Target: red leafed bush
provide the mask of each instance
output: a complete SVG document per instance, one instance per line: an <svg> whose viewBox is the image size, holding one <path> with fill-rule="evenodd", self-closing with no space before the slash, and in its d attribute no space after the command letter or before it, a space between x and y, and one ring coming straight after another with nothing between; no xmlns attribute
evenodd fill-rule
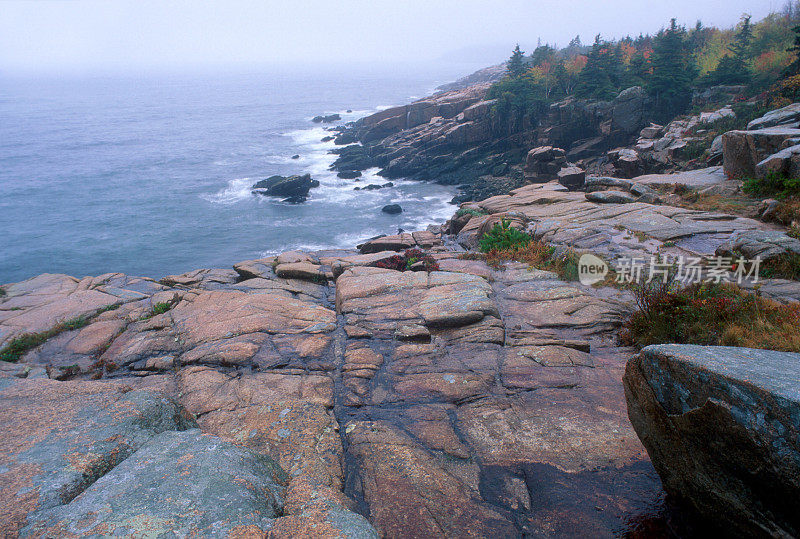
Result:
<svg viewBox="0 0 800 539"><path fill-rule="evenodd" d="M420 249L409 249L402 254L398 254L386 259L380 260L370 265L374 267L399 271L436 271L440 268L434 258Z"/></svg>

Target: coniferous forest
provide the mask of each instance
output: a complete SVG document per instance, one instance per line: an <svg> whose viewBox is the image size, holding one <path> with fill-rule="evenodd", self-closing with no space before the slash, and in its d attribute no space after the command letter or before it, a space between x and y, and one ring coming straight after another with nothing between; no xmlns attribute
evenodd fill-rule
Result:
<svg viewBox="0 0 800 539"><path fill-rule="evenodd" d="M642 34L609 41L599 34L587 45L578 35L564 47L542 43L527 55L517 44L507 63L508 76L491 88L489 97L498 99L496 111L500 116L535 119L552 103L572 96L583 99L610 100L623 90L632 86L642 86L654 101L654 118L666 121L689 110L694 92L720 85L744 86L742 98L761 97L771 105L780 106L796 101L800 95L800 1L786 2L780 11L754 23L749 14L743 14L736 27L725 29L707 26L700 21L689 27L673 19L655 35Z"/></svg>

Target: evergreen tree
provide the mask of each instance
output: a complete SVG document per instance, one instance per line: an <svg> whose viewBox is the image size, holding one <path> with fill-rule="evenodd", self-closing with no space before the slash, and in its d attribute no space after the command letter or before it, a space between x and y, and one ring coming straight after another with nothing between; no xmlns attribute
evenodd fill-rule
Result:
<svg viewBox="0 0 800 539"><path fill-rule="evenodd" d="M676 19L672 19L669 28L660 31L653 41L653 52L651 59L652 73L648 79L647 90L654 100L656 113L660 120L667 120L682 112L687 108L691 101L692 84L697 74L697 69L693 60L685 29L677 25Z"/></svg>
<svg viewBox="0 0 800 539"><path fill-rule="evenodd" d="M742 16L738 31L733 43L728 47L736 59L744 63L752 59L753 55L752 49L753 35L751 20L751 15L745 14Z"/></svg>
<svg viewBox="0 0 800 539"><path fill-rule="evenodd" d="M796 26L791 29L794 33L794 39L793 46L787 49L787 52L791 52L795 53L795 60L784 70L783 75L784 77L788 77L796 75L800 73L800 26Z"/></svg>
<svg viewBox="0 0 800 539"><path fill-rule="evenodd" d="M625 86L645 86L647 80L649 76L650 64L643 51L637 50L631 57L630 63L627 69L625 81Z"/></svg>
<svg viewBox="0 0 800 539"><path fill-rule="evenodd" d="M749 84L752 79L752 73L748 64L753 55L752 50L753 32L750 22L751 16L744 14L742 18L734 42L727 48L732 54L721 59L716 68L702 79L703 84L707 86L733 84Z"/></svg>
<svg viewBox="0 0 800 539"><path fill-rule="evenodd" d="M556 50L552 47L546 44L537 47L531 55L531 62L533 66L538 66L546 62L552 64L555 60Z"/></svg>
<svg viewBox="0 0 800 539"><path fill-rule="evenodd" d="M618 50L611 44L602 40L598 34L588 56L588 60L585 68L581 71L574 93L579 97L601 99L605 100L612 99L618 93L622 66Z"/></svg>
<svg viewBox="0 0 800 539"><path fill-rule="evenodd" d="M524 53L520 48L519 44L517 44L511 56L507 62L507 69L512 78L519 78L525 73L526 69Z"/></svg>

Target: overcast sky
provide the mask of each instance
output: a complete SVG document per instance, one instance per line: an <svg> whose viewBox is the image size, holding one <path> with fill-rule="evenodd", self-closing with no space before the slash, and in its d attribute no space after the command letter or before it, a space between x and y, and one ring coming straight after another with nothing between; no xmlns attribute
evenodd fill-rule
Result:
<svg viewBox="0 0 800 539"><path fill-rule="evenodd" d="M588 44L598 32L609 38L658 30L676 16L682 24L692 25L700 18L706 25L729 26L735 23L743 12L751 13L756 21L782 5L783 0L343 0L219 0L215 1L121 0L0 0L0 68L48 69L53 68L106 68L196 66L228 64L325 63L369 62L379 60L411 63L460 58L470 63L500 61L517 41L528 51L538 40L564 45L577 34Z"/></svg>

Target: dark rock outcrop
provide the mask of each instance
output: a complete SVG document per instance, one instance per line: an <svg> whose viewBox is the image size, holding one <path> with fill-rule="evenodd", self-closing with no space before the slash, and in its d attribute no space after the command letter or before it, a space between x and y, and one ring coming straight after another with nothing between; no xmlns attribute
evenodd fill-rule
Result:
<svg viewBox="0 0 800 539"><path fill-rule="evenodd" d="M381 211L388 214L393 215L399 214L403 211L402 207L398 204L390 204L384 206Z"/></svg>
<svg viewBox="0 0 800 539"><path fill-rule="evenodd" d="M316 116L311 120L315 123L329 123L341 120L341 116L337 113L327 115L320 115Z"/></svg>
<svg viewBox="0 0 800 539"><path fill-rule="evenodd" d="M281 197L287 202L298 203L306 201L310 189L320 186L318 181L311 178L310 174L301 175L296 175L287 177L281 176L272 176L264 180L258 182L252 186L253 192L259 194L266 196Z"/></svg>
<svg viewBox="0 0 800 539"><path fill-rule="evenodd" d="M791 537L800 534L800 515L797 511L797 493L800 489L800 389L797 377L800 354L727 347L708 347L688 345L660 345L647 347L627 364L624 382L629 417L663 482L666 492L689 503L710 523L735 536L750 537Z"/></svg>

